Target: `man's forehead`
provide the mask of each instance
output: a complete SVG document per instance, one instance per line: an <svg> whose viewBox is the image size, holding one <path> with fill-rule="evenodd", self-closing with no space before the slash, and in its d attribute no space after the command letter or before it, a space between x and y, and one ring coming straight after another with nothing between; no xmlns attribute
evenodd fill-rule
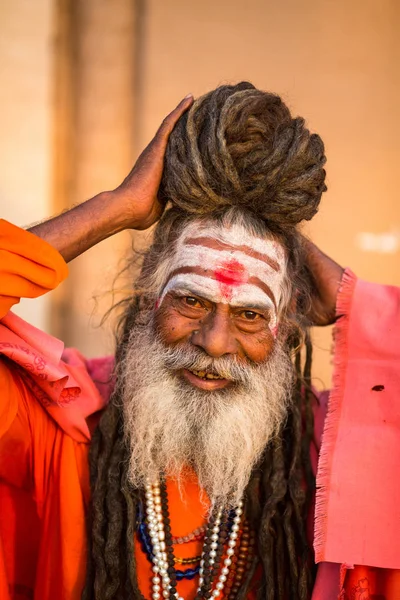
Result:
<svg viewBox="0 0 400 600"><path fill-rule="evenodd" d="M283 284L286 273L286 262L284 248L274 240L266 239L253 235L240 225L225 227L215 223L205 224L193 223L187 227L178 240L175 253L170 262L168 274L158 304L162 302L168 292L188 290L215 303L222 303L240 307L251 307L260 306L270 309L272 317L271 324L276 324L283 293Z"/></svg>
<svg viewBox="0 0 400 600"><path fill-rule="evenodd" d="M177 247L178 251L183 246L202 246L217 250L230 252L239 251L248 256L267 262L273 268L278 271L286 264L286 254L282 245L275 240L263 238L257 235L250 233L246 228L239 224L233 224L226 226L217 223L201 224L195 222L188 225L182 233L178 241Z"/></svg>

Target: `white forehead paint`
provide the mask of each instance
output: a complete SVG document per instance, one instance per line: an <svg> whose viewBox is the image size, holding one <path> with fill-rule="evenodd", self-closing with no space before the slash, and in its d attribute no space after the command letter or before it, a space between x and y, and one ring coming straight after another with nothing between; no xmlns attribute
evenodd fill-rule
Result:
<svg viewBox="0 0 400 600"><path fill-rule="evenodd" d="M193 293L213 302L228 303L232 306L239 307L257 307L270 310L275 312L275 307L273 301L261 290L257 286L249 284L243 284L232 286L230 290L221 290L221 286L219 282L209 277L204 277L195 273L188 274L179 274L172 277L163 291L162 300L170 290L178 290L183 291L188 294ZM229 292L229 299L227 297ZM225 283L224 286L228 287Z"/></svg>
<svg viewBox="0 0 400 600"><path fill-rule="evenodd" d="M276 331L279 309L282 298L283 284L286 273L286 261L283 249L276 241L264 240L251 235L241 226L237 225L226 227L212 225L200 227L196 224L188 227L177 244L177 250L171 263L167 282L163 289L157 305L161 304L167 293L171 290L196 294L216 303L226 303L232 306L268 308L272 317L269 324L272 332Z"/></svg>

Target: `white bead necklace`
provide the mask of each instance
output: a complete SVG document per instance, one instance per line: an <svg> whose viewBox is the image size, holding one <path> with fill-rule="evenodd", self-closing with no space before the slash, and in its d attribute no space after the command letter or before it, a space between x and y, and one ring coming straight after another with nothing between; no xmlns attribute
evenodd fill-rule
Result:
<svg viewBox="0 0 400 600"><path fill-rule="evenodd" d="M160 488L159 483L148 481L145 486L146 510L146 515L153 551L153 563L152 594L152 600L169 599L171 592L170 578L168 574L168 559L166 551L165 535L162 512ZM227 556L215 587L208 599L216 598L221 594L226 582L237 542L240 521L243 510L243 502L241 501L236 509L232 527L228 537L228 543ZM217 511L216 518L212 530L208 565L213 566L216 558L222 513L222 506ZM204 572L205 556L203 551L200 564L198 594L204 582L203 576ZM176 600L185 600L176 593Z"/></svg>

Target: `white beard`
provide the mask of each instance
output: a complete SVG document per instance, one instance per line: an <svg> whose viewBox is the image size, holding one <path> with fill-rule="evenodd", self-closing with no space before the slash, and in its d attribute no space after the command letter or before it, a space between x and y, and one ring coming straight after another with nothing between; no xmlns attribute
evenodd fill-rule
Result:
<svg viewBox="0 0 400 600"><path fill-rule="evenodd" d="M290 358L277 340L272 356L262 365L239 364L233 357L213 359L190 343L177 347L167 347L158 340L152 325L136 325L132 331L124 362L121 366L120 375L123 394L124 435L130 453L128 472L129 481L135 487L143 488L147 478L157 481L163 473L177 480L181 485L190 469L196 473L201 490L207 494L212 504L234 507L242 497L253 469L271 438L277 434L286 418L293 378L293 368ZM191 386L178 375L177 371L183 368L203 370L208 367L223 376L229 375L236 383L224 390L207 392Z"/></svg>

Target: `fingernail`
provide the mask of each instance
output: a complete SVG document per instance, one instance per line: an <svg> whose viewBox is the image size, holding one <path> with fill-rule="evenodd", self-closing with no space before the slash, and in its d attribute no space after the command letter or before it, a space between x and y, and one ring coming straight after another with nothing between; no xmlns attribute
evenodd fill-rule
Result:
<svg viewBox="0 0 400 600"><path fill-rule="evenodd" d="M191 98L193 98L193 94L191 93L189 93L189 94L185 96L184 100Z"/></svg>

